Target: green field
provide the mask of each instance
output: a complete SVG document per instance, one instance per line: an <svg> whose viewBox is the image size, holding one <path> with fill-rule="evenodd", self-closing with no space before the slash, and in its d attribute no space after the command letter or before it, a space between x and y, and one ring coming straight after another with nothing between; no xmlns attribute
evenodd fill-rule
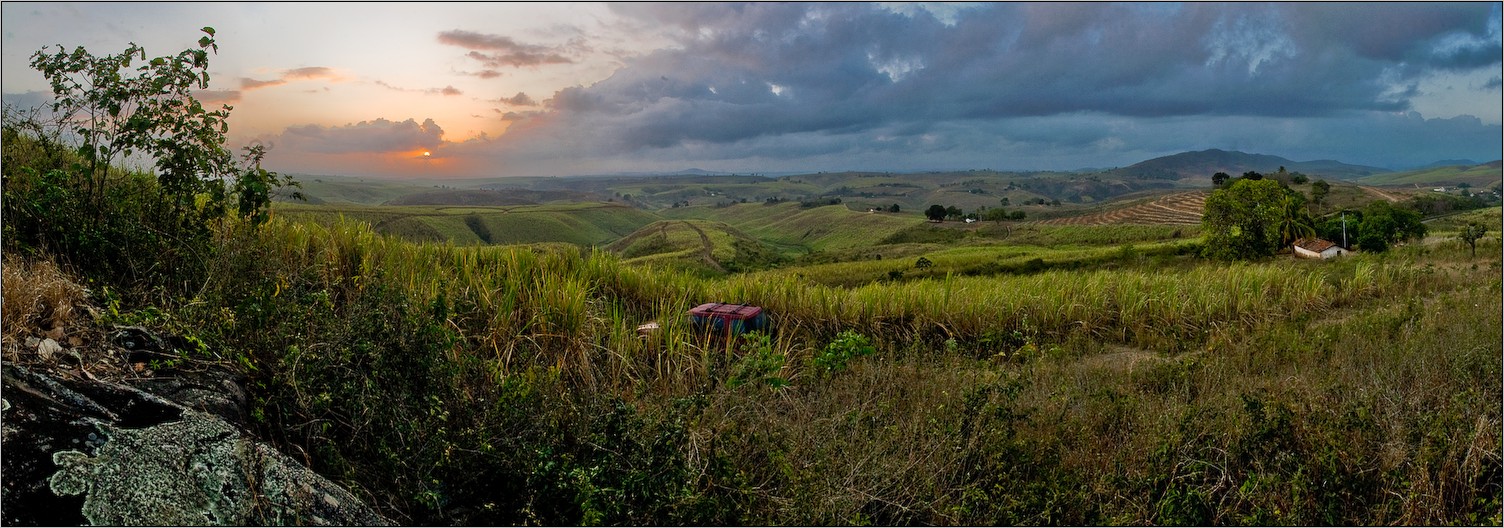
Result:
<svg viewBox="0 0 1504 528"><path fill-rule="evenodd" d="M1474 166L1449 166L1374 175L1358 179L1362 183L1370 185L1401 186L1420 188L1429 188L1439 186L1454 187L1462 183L1466 183L1479 190L1497 187L1504 182L1504 174L1498 161Z"/></svg>
<svg viewBox="0 0 1504 528"><path fill-rule="evenodd" d="M804 248L810 251L839 250L873 245L899 231L926 222L919 213L871 213L856 211L842 205L833 205L805 208L796 203L782 203L770 205L761 203L749 203L723 207L690 207L664 210L659 213L671 218L694 218L720 221L775 245Z"/></svg>
<svg viewBox="0 0 1504 528"><path fill-rule="evenodd" d="M1003 525L1194 525L1499 524L1501 503L1501 353L1500 208L1432 217L1429 238L1329 261L1296 260L1286 255L1233 263L1200 258L1201 226L1088 222L1159 200L1185 205L1189 191L1169 190L1049 211L1083 218L1079 226L1026 222L929 223L917 210L869 214L851 203L807 207L796 202L648 207L633 199L497 207L277 203L270 222L256 229L235 218L216 223L192 281L113 281L98 300L102 323L142 325L205 345L173 361L219 365L246 379L248 429L371 501L384 515L408 524ZM17 342L49 331L13 307L43 306L28 287L83 279L28 277L52 268L43 257L16 259L10 250L5 264L6 354L27 365L45 362ZM773 332L728 339L692 329L685 312L704 301L751 304L767 310ZM1455 235L1469 221L1489 226L1476 257ZM862 189L848 174L775 184ZM1375 191L1337 184L1333 201L1355 208ZM364 200L384 195L465 196L378 188ZM671 198L689 183L636 191Z"/></svg>
<svg viewBox="0 0 1504 528"><path fill-rule="evenodd" d="M318 206L302 204L278 204L273 213L293 219L329 223L341 217L370 223L377 231L415 241L450 241L462 245L498 245L546 242L563 242L582 246L603 245L625 236L659 218L651 213L619 204L584 203L578 204L495 207L397 206Z"/></svg>

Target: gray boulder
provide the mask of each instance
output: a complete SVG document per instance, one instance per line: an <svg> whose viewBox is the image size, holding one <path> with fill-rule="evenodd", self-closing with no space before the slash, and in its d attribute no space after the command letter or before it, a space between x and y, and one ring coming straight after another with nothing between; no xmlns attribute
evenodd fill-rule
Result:
<svg viewBox="0 0 1504 528"><path fill-rule="evenodd" d="M388 525L392 523L344 489L245 433L219 416L194 409L126 385L96 379L67 370L45 372L6 363L3 368L3 445L3 492L0 497L4 525Z"/></svg>

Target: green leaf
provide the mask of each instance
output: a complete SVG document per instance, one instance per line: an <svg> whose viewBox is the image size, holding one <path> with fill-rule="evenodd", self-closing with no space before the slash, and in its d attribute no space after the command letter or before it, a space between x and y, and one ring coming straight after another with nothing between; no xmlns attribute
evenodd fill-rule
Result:
<svg viewBox="0 0 1504 528"><path fill-rule="evenodd" d="M207 36L205 37L201 37L198 42L200 48L206 48L211 44L212 40Z"/></svg>
<svg viewBox="0 0 1504 528"><path fill-rule="evenodd" d="M208 26L201 28L201 31L207 34L211 37L215 35L215 30L211 27Z"/></svg>

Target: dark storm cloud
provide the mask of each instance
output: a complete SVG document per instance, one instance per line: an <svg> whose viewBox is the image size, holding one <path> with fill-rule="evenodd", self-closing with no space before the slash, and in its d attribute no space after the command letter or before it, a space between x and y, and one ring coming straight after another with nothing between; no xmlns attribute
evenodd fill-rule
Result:
<svg viewBox="0 0 1504 528"><path fill-rule="evenodd" d="M289 126L284 132L269 141L281 148L296 151L328 154L401 152L422 149L434 149L443 143L444 130L431 119L427 119L421 124L412 119L398 122L384 119L378 119L341 126L329 127L317 125Z"/></svg>
<svg viewBox="0 0 1504 528"><path fill-rule="evenodd" d="M612 9L646 24L666 28L678 45L630 59L607 80L557 91L532 120L523 114L508 135L524 150L640 156L658 150L696 156L841 156L910 150L936 154L994 147L1069 153L1139 154L1154 151L1151 138L1097 131L1105 119L1148 132L1174 135L1171 129L1146 124L1180 120L1312 128L1305 119L1341 120L1349 126L1408 111L1423 79L1439 71L1469 72L1499 65L1500 44L1497 7L1489 4L991 4L949 7L944 21L926 8L891 9L871 4L612 4ZM513 49L515 41L472 38L469 45ZM1451 132L1486 136L1498 130L1476 123ZM1260 150L1256 138L1213 133L1253 149ZM1435 126L1404 120L1383 125L1420 130ZM1309 142L1354 147L1312 134ZM1337 131L1361 139L1366 132L1358 128ZM1373 137L1402 137L1397 130Z"/></svg>
<svg viewBox="0 0 1504 528"><path fill-rule="evenodd" d="M439 33L438 41L443 44L456 46L472 50L465 55L474 59L489 68L533 66L548 64L568 64L574 61L564 55L562 49L548 46L520 43L507 36L483 34L464 30L452 30Z"/></svg>

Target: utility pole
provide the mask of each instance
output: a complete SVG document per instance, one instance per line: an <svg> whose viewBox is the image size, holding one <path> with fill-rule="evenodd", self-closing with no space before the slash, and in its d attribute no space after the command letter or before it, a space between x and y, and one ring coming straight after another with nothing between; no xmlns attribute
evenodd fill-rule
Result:
<svg viewBox="0 0 1504 528"><path fill-rule="evenodd" d="M1347 234L1345 219L1345 210L1342 214L1343 238L1343 249L1350 249L1350 246L1348 245Z"/></svg>

